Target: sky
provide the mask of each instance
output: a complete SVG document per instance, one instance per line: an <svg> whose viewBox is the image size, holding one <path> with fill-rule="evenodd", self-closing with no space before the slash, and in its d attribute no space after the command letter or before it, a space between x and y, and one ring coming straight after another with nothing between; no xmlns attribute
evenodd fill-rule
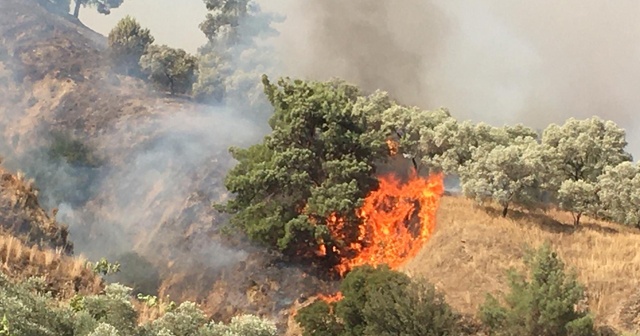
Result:
<svg viewBox="0 0 640 336"><path fill-rule="evenodd" d="M518 123L540 129L551 123L562 123L570 117L587 118L596 115L613 121L627 130L628 149L636 158L640 157L640 120L635 117L640 106L640 96L637 92L640 85L640 36L640 0L620 0L614 3L597 0L580 0L519 2L500 0L468 1L458 0L258 0L264 10L275 11L286 16L285 22L276 26L281 34L274 42L277 57L286 65L282 75L321 80L339 76L368 90L384 89L404 104L430 109L446 106L457 119L487 122L496 126ZM202 0L125 0L124 4L106 17L86 8L79 17L86 25L105 35L124 15L131 15L151 30L157 42L195 52L206 40L197 27L206 14Z"/></svg>
<svg viewBox="0 0 640 336"><path fill-rule="evenodd" d="M195 53L199 47L207 41L198 26L204 19L207 12L203 0L125 0L121 7L112 10L111 15L103 15L90 8L83 9L80 14L80 18L83 23L94 30L106 36L119 20L127 15L131 15L145 27L150 29L157 43L164 44L183 49L190 52ZM266 10L284 12L293 0L261 0L259 5Z"/></svg>

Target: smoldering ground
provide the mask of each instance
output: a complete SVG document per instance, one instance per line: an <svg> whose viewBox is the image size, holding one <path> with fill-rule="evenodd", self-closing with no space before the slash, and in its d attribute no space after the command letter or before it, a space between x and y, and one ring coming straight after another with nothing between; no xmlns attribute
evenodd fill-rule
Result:
<svg viewBox="0 0 640 336"><path fill-rule="evenodd" d="M445 106L458 118L487 122L497 126L521 122L535 128L544 128L550 123L563 123L568 117L587 118L595 115L614 121L627 130L630 151L636 156L640 155L640 135L636 131L640 126L634 117L640 106L640 95L635 93L640 84L640 49L637 45L640 35L640 23L636 18L640 3L630 0L613 3L591 0L518 2L493 0L478 2L440 0L344 1L306 1L282 0L276 6L290 18L280 26L279 54L290 75L318 79L338 76L369 89L385 89L403 103L429 109Z"/></svg>

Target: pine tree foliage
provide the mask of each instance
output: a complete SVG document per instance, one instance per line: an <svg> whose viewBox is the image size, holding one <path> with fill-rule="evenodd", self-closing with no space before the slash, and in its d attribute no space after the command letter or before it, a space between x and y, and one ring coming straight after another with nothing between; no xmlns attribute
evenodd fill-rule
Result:
<svg viewBox="0 0 640 336"><path fill-rule="evenodd" d="M551 250L550 244L546 243L536 251L530 253L526 260L529 270L528 277L514 272L510 272L510 283L511 291L504 296L504 305L492 295L488 295L487 300L480 310L480 316L482 320L490 329L493 335L518 336L585 336L594 335L594 329L592 317L587 311L577 309L580 305L585 296L583 286L578 282L574 273L566 273L564 264L557 254Z"/></svg>

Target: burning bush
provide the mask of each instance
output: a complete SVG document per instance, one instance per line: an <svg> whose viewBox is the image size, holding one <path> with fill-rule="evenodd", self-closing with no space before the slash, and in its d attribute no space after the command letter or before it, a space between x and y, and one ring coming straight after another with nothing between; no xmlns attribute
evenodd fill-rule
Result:
<svg viewBox="0 0 640 336"><path fill-rule="evenodd" d="M240 227L252 238L279 249L291 256L307 257L316 255L321 246L325 246L327 259L337 263L339 253L345 252L358 239L361 220L357 211L364 204L365 196L378 187L375 162L383 161L389 154L383 133L368 127L367 116L352 108L359 96L357 88L340 82L309 82L280 80L277 85L271 83L264 77L265 93L276 110L269 123L273 131L263 142L247 149L231 148L231 154L240 162L228 175L225 183L228 190L237 195L221 209L233 214L232 224ZM341 237L334 236L329 225L332 218L341 218Z"/></svg>
<svg viewBox="0 0 640 336"><path fill-rule="evenodd" d="M276 112L269 122L273 132L261 143L245 149L231 148L231 153L240 163L227 175L226 188L237 196L219 209L234 215L231 220L232 225L239 227L252 238L269 246L278 248L290 256L306 258L321 258L342 274L357 265L389 263L394 268L416 254L433 230L435 209L443 189L441 175L434 175L427 179L413 174L404 180L391 173L380 176L377 168L399 152L397 144L389 138L390 132L377 122L377 112L389 104L379 102L379 95L361 96L357 88L342 82L312 82L280 80L276 86L263 77L265 92Z"/></svg>

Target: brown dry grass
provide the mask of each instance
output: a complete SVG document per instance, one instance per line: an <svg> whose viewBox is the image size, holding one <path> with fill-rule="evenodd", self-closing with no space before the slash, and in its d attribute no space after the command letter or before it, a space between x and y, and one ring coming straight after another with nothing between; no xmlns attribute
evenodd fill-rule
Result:
<svg viewBox="0 0 640 336"><path fill-rule="evenodd" d="M521 271L525 270L523 260L527 245L536 248L548 240L569 267L575 268L581 282L587 286L590 310L595 313L597 322L619 326L618 315L621 304L636 291L640 272L640 231L618 225L585 218L579 229L573 226L570 214L554 210L544 213L512 212L506 219L496 215L498 209L492 208L486 209L476 205L473 201L458 197L444 197L437 214L437 228L432 238L418 256L404 267L404 271L412 275L424 277L445 293L449 303L460 312L474 314L483 302L487 292L495 293L508 290L506 271L511 267Z"/></svg>
<svg viewBox="0 0 640 336"><path fill-rule="evenodd" d="M32 276L44 276L53 294L57 297L63 299L69 298L77 293L86 294L92 294L99 293L103 288L103 281L87 265L87 260L83 257L74 257L66 255L60 250L41 249L34 245L30 247L25 246L18 238L0 231L0 265L2 265L2 272L6 274L12 279L19 281Z"/></svg>

